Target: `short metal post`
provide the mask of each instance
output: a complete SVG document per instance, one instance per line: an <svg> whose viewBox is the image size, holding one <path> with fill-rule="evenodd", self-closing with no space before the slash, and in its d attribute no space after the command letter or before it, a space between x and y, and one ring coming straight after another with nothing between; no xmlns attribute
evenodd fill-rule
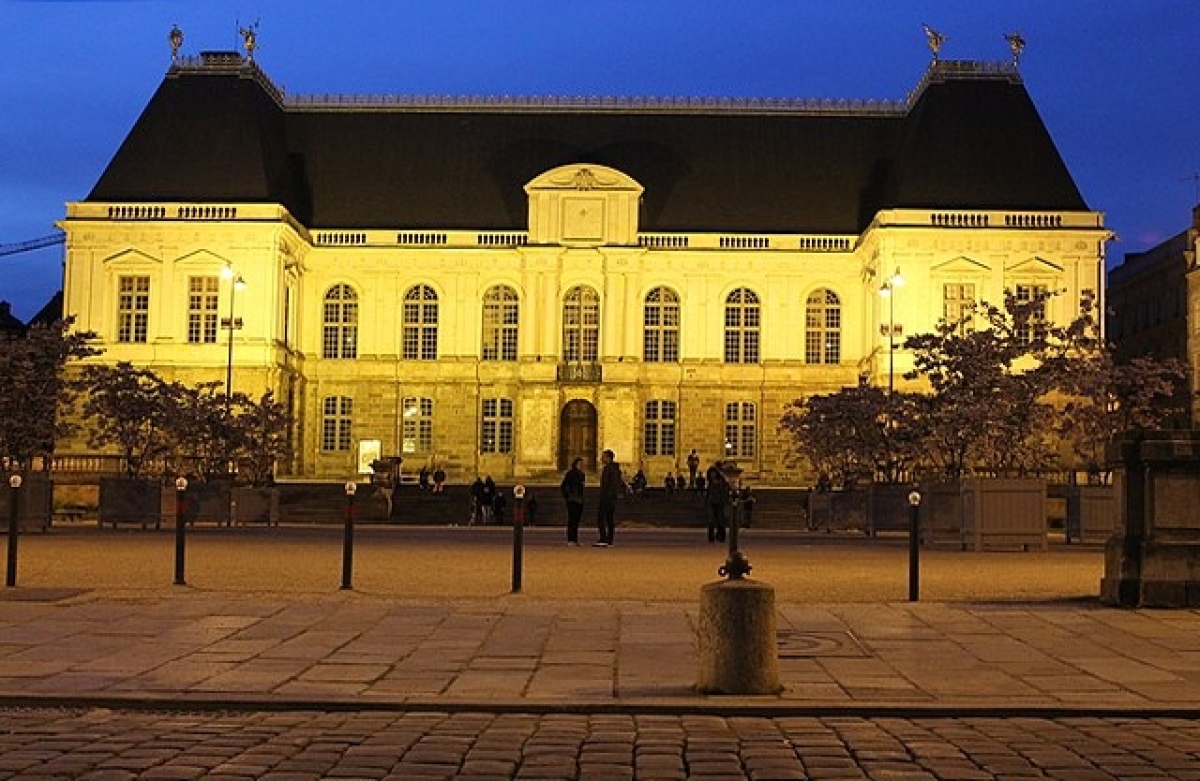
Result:
<svg viewBox="0 0 1200 781"><path fill-rule="evenodd" d="M344 489L347 499L345 514L344 531L342 576L341 589L346 590L352 589L353 552L354 536L354 499L357 488L356 482L350 481L345 484Z"/></svg>
<svg viewBox="0 0 1200 781"><path fill-rule="evenodd" d="M185 576L186 536L185 495L188 484L187 479L181 476L176 479L175 484L175 538L174 585L186 585Z"/></svg>
<svg viewBox="0 0 1200 781"><path fill-rule="evenodd" d="M914 489L908 496L908 500L910 507L909 532L909 601L915 602L919 600L920 583L920 519L919 515L921 498L921 494Z"/></svg>
<svg viewBox="0 0 1200 781"><path fill-rule="evenodd" d="M16 587L16 582L18 545L19 531L19 510L22 479L21 475L12 475L9 480L10 492L10 509L8 523L7 550L6 587Z"/></svg>
<svg viewBox="0 0 1200 781"><path fill-rule="evenodd" d="M513 539L513 556L511 593L520 593L522 588L523 570L523 543L524 509L523 500L525 496L525 486L518 484L513 489L514 502Z"/></svg>

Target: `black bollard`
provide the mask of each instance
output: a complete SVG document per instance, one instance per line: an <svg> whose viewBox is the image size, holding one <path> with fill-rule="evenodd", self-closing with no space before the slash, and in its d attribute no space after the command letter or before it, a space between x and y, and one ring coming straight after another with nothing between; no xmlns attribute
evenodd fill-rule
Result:
<svg viewBox="0 0 1200 781"><path fill-rule="evenodd" d="M178 477L175 482L176 499L175 514L175 538L174 585L186 585L185 576L186 537L185 492L189 482L183 477Z"/></svg>
<svg viewBox="0 0 1200 781"><path fill-rule="evenodd" d="M23 481L21 475L12 475L9 480L10 492L10 509L8 522L7 549L6 587L15 587L16 583L19 525L20 489Z"/></svg>
<svg viewBox="0 0 1200 781"><path fill-rule="evenodd" d="M909 592L908 599L913 602L918 601L920 588L919 582L920 574L920 520L919 515L921 495L916 489L908 494L908 501L910 506L909 533Z"/></svg>
<svg viewBox="0 0 1200 781"><path fill-rule="evenodd" d="M522 588L523 570L523 543L524 509L523 501L525 494L525 486L518 484L513 489L514 504L513 531L513 556L511 593L520 593Z"/></svg>
<svg viewBox="0 0 1200 781"><path fill-rule="evenodd" d="M353 552L354 536L354 499L357 488L356 482L350 481L345 484L344 489L347 499L345 514L344 529L342 576L341 589L346 590L352 589Z"/></svg>

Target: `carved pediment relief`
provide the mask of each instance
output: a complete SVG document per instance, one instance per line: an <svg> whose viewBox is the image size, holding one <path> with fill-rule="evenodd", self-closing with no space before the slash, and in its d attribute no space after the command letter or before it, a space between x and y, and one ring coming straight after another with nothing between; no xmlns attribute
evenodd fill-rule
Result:
<svg viewBox="0 0 1200 781"><path fill-rule="evenodd" d="M932 273L940 275L970 275L987 274L991 272L991 268L983 262L964 256L959 256L934 265L930 268Z"/></svg>
<svg viewBox="0 0 1200 781"><path fill-rule="evenodd" d="M150 265L158 266L162 263L161 259L154 257L134 248L126 248L103 259L103 263L107 266L131 266L144 267Z"/></svg>
<svg viewBox="0 0 1200 781"><path fill-rule="evenodd" d="M558 244L573 246L627 245L637 244L638 210L644 188L629 176L617 170L596 164L572 164L547 171L529 182L524 188L528 196L530 242L537 244Z"/></svg>
<svg viewBox="0 0 1200 781"><path fill-rule="evenodd" d="M188 252L176 259L175 263L182 266L201 267L218 267L233 266L232 262L225 258L217 254L205 249Z"/></svg>
<svg viewBox="0 0 1200 781"><path fill-rule="evenodd" d="M1052 277L1061 275L1064 271L1063 266L1037 256L1021 260L1009 265L1005 270L1007 275L1017 275L1033 277Z"/></svg>

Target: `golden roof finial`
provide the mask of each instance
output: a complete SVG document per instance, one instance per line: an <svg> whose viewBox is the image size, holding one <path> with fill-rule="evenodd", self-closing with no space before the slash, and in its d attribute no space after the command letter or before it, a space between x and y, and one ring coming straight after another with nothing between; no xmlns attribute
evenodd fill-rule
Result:
<svg viewBox="0 0 1200 781"><path fill-rule="evenodd" d="M923 24L922 27L927 38L929 47L932 52L932 58L934 62L938 62L940 50L947 39L947 36L933 29L927 24Z"/></svg>
<svg viewBox="0 0 1200 781"><path fill-rule="evenodd" d="M1014 66L1018 65L1020 57L1024 50L1027 42L1019 31L1015 31L1004 35L1005 40L1009 43L1010 49L1012 53L1012 62Z"/></svg>
<svg viewBox="0 0 1200 781"><path fill-rule="evenodd" d="M171 47L172 61L174 63L178 62L179 57L179 53L184 41L184 34L177 24L173 26L169 33L168 38Z"/></svg>
<svg viewBox="0 0 1200 781"><path fill-rule="evenodd" d="M239 32L243 38L243 45L246 52L247 61L254 62L254 53L257 48L257 31L260 20L256 20L253 24L246 27L239 27Z"/></svg>

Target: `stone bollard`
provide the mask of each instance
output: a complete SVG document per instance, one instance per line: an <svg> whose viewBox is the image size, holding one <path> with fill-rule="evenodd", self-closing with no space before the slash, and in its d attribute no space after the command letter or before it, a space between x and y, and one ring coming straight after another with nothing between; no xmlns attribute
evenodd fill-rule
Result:
<svg viewBox="0 0 1200 781"><path fill-rule="evenodd" d="M699 668L698 691L712 694L746 695L778 694L781 690L777 646L777 626L773 586L742 577L705 584L701 590L698 635Z"/></svg>

